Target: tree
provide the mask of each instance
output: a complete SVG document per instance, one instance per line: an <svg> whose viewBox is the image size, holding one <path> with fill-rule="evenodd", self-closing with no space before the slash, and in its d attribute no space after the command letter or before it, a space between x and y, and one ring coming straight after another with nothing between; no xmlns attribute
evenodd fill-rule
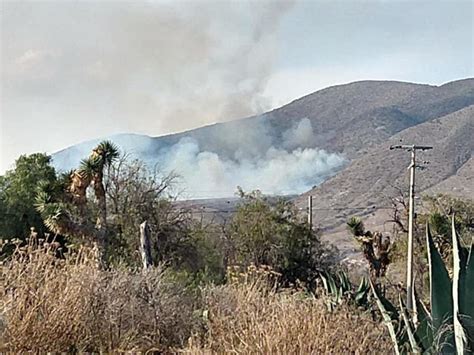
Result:
<svg viewBox="0 0 474 355"><path fill-rule="evenodd" d="M206 277L210 277L214 280L220 279L224 274L223 256L216 225L206 224L199 220L193 219L187 209L178 206L175 202L173 191L177 177L174 173L164 174L157 169L151 169L142 162L137 160L132 161L123 156L110 166L109 170L104 178L106 189L107 202L113 254L112 258L124 261L129 265L138 265L140 261L137 251L138 246L139 225L146 220L150 229L150 236L152 247L152 256L155 263L164 263L176 269L193 274L200 274L207 273Z"/></svg>
<svg viewBox="0 0 474 355"><path fill-rule="evenodd" d="M185 229L187 217L183 210L173 209L171 191L175 179L175 175L163 175L156 169L152 170L139 160L131 161L124 155L111 165L104 179L106 190L106 197L109 210L110 223L113 230L113 240L116 257L126 258L130 263L134 263L136 258L134 254L138 247L139 225L146 220L152 232L153 252L153 259L160 262L166 258L160 252L165 248L164 240L157 241L158 234L164 233L169 236Z"/></svg>
<svg viewBox="0 0 474 355"><path fill-rule="evenodd" d="M44 224L39 212L35 209L36 195L40 189L47 191L52 196L57 196L60 191L60 183L56 175L55 169L51 165L51 157L42 153L37 153L29 155L22 155L16 160L14 169L7 171L5 175L0 177L0 237L7 238L17 237L22 239L29 235L30 228L34 227L38 233L42 235L48 231Z"/></svg>
<svg viewBox="0 0 474 355"><path fill-rule="evenodd" d="M107 235L107 220L106 193L104 185L104 170L110 166L119 154L118 148L112 143L108 141L103 141L94 149L89 157L81 162L81 166L62 178L62 195L55 198L44 188L37 193L36 206L42 217L46 226L55 233L60 234L90 242L97 247L101 261L106 263ZM90 216L95 211L87 208L87 189L92 184L97 202L97 209L95 226L91 223Z"/></svg>
<svg viewBox="0 0 474 355"><path fill-rule="evenodd" d="M230 239L234 249L233 262L245 266L252 264L256 266L266 265L271 267L276 271L282 274L282 279L285 284L295 283L299 281L312 285L321 271L328 269L332 261L333 251L321 243L318 232L310 229L306 221L302 221L294 205L290 201L279 200L273 203L257 191L247 194L240 190L242 202L232 220L230 227Z"/></svg>

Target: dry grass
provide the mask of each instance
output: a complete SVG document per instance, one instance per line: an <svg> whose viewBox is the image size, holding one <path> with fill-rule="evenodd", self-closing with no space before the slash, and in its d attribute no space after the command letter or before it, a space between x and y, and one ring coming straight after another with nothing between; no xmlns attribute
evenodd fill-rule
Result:
<svg viewBox="0 0 474 355"><path fill-rule="evenodd" d="M95 259L90 252L85 250L64 259L54 258L54 247L30 245L22 251L18 250L12 260L1 267L0 324L0 351L71 352L143 352L154 350L161 352L293 354L306 353L387 353L391 347L383 325L372 321L368 315L349 307L342 307L331 313L326 310L323 300L314 299L300 291L277 291L273 287L276 275L267 270L251 270L239 275L224 286L207 286L201 290L202 299L198 300L166 272L158 269L145 273L117 269L108 271L97 269Z"/></svg>
<svg viewBox="0 0 474 355"><path fill-rule="evenodd" d="M194 300L182 286L170 279L166 272L156 269L146 273L136 273L125 270L104 271L96 268L96 262L91 253L84 250L74 256L59 260L43 248L30 245L22 251L17 251L12 261L2 267L1 305L4 328L1 341L4 350L15 351L88 351L131 351L155 349L160 350L181 346L191 334L194 325L193 318Z"/></svg>
<svg viewBox="0 0 474 355"><path fill-rule="evenodd" d="M194 353L293 354L327 353L338 354L386 353L391 351L392 346L383 324L373 322L368 315L348 306L339 308L333 312L328 312L323 300L312 298L302 292L277 292L271 287L272 283L263 278L252 278L219 287L211 287L204 290L204 297L208 315L208 332L203 338L192 338L186 351Z"/></svg>

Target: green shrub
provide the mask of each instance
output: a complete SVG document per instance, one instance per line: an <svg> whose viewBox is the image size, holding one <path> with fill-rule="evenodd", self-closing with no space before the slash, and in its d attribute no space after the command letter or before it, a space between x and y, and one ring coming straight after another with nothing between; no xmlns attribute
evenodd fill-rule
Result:
<svg viewBox="0 0 474 355"><path fill-rule="evenodd" d="M247 266L252 264L257 266L268 265L282 275L283 284L294 284L299 281L312 285L321 271L328 269L334 261L334 250L322 244L317 231L310 229L308 224L301 217L294 205L290 201L279 200L273 203L257 191L249 194L241 193L242 201L231 222L230 229L230 239L233 249L233 262L242 265Z"/></svg>

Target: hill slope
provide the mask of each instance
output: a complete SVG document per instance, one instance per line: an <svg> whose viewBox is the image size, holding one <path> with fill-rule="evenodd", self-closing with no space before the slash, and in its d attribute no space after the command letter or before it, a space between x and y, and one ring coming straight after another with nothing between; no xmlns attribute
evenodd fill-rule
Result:
<svg viewBox="0 0 474 355"><path fill-rule="evenodd" d="M389 145L402 143L434 146L432 150L418 153L418 161L429 161L426 170L417 171L417 194L430 188L447 191L441 188L444 181L448 188L457 188L449 183L448 179L471 179L473 175L471 158L474 147L474 105L465 108L445 116L411 127L396 134L384 143L371 148L361 157L352 161L348 167L316 188L303 195L299 200L300 205L305 204L307 194L314 195L314 208L345 208L349 206L359 207L387 205L387 197L395 195L393 187L400 187L404 189L407 184L408 173L407 168L410 162L410 154L400 150L389 150ZM330 215L331 211L324 211L314 216L320 220L327 220L326 214ZM464 196L474 198L470 186L458 186L466 191L471 191L471 196Z"/></svg>
<svg viewBox="0 0 474 355"><path fill-rule="evenodd" d="M474 199L474 166L472 154L474 147L474 104L468 107L447 115L404 130L393 136L387 141L371 148L361 157L353 160L350 165L333 177L295 200L302 209L306 208L307 195L313 195L313 220L325 230L325 239L336 244L344 254L353 256L356 246L345 230L345 223L351 215L363 216L364 222L369 229L391 233L391 226L385 223L390 217L390 197L398 197L397 188L407 192L409 177L407 168L410 162L410 155L407 151L389 150L389 145L404 143L408 144L433 145L433 150L418 153L417 162L427 161L426 169L416 171L416 194L447 193L464 198Z"/></svg>
<svg viewBox="0 0 474 355"><path fill-rule="evenodd" d="M141 135L121 135L112 137L123 149L137 157L153 164L157 163L167 166L169 156L176 160L182 159L183 151L175 149L186 142L186 164L192 167L184 173L192 175L205 174L196 181L200 183L208 182L211 190L215 190L227 173L244 180L257 175L255 185L277 178L279 174L289 174L290 184L285 180L282 184L301 187L288 193L293 193L320 183L338 171L337 175L312 192L318 195L318 206L362 205L378 202L387 184L400 183L409 158L402 152L387 152L387 146L402 139L408 143L432 143L437 148L426 156L432 161L431 169L427 171L425 185L419 185L424 189L430 187L444 189L449 185L458 184L463 176L469 176L469 171L456 180L454 177L444 185L440 183L455 175L470 156L472 149L472 106L474 102L474 79L465 79L438 86L386 81L365 81L331 87L311 94L282 107L262 115L229 122L216 124L185 132L155 138ZM77 166L80 159L86 156L96 141L92 141L68 148L53 155L57 167L67 169ZM318 151L312 152L314 159L303 160L305 152L295 152L298 148L323 149L339 156L325 155ZM304 169L301 174L291 175L291 170ZM218 174L210 175L217 161ZM249 169L247 174L238 173L243 166ZM228 182L234 188L237 181L232 179ZM200 162L194 165L193 160ZM206 159L202 165L204 154ZM277 180L274 185L281 183Z"/></svg>
<svg viewBox="0 0 474 355"><path fill-rule="evenodd" d="M437 118L465 107L474 104L474 79L466 79L439 86L434 86L388 81L364 81L327 88L306 96L282 107L261 115L224 123L220 123L184 132L152 138L147 136L133 135L122 135L113 137L124 147L135 152L140 156L153 157L162 149L177 144L184 136L195 139L202 150L217 153L230 158L234 157L235 152L250 146L253 154L261 153L270 146L280 147L284 139L283 134L294 126L297 121L306 119L310 121L314 135L311 141L302 142L304 147L316 147L345 154L351 158L360 150L365 150L368 146L382 142L394 134L404 129L431 119ZM72 158L72 151L81 151L93 146L94 142L88 142L62 150L54 155L56 160L66 162L65 156Z"/></svg>

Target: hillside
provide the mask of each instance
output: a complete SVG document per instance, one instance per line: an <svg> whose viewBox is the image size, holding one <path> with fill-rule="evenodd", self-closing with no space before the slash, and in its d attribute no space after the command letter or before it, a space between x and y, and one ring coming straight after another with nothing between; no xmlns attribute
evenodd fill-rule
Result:
<svg viewBox="0 0 474 355"><path fill-rule="evenodd" d="M452 192L459 194L458 189L462 189L464 197L474 198L472 186L456 186L452 183L464 179L467 183L472 177L474 172L471 158L474 147L474 142L472 138L474 131L474 104L454 113L411 127L396 134L384 143L371 148L361 157L352 161L348 167L316 188L301 196L297 201L302 207L306 202L306 198L309 193L314 196L315 219L323 221L333 221L335 225L340 225L348 214L362 213L348 207L369 207L365 212L370 212L373 206L383 207L388 205L388 197L395 195L395 187L406 188L408 175L407 168L410 161L410 155L406 151L394 150L389 150L390 145L403 143L407 144L432 145L434 150L418 153L418 161L427 161L426 169L417 172L417 194L429 189L439 192ZM348 208L348 210L335 214L331 211L318 211L317 208Z"/></svg>
<svg viewBox="0 0 474 355"><path fill-rule="evenodd" d="M345 223L349 217L355 215L362 216L368 229L391 233L392 226L385 223L390 217L390 197L398 196L397 187L407 192L409 175L407 168L410 162L410 155L407 151L389 150L390 145L403 143L408 144L413 143L433 146L433 150L418 153L418 163L425 162L425 169L416 171L416 195L446 193L467 199L474 199L474 165L472 155L474 147L474 105L465 108L450 114L401 131L382 144L372 147L361 157L353 160L349 166L314 189L295 199L298 206L305 209L308 194L313 196L313 218L325 231L325 239L334 243L347 255L358 250L353 240L346 235Z"/></svg>
<svg viewBox="0 0 474 355"><path fill-rule="evenodd" d="M216 153L227 159L236 159L237 153L246 157L265 154L269 147L286 148L284 134L301 120L308 119L312 128L312 134L297 145L301 147L319 148L343 154L350 159L366 151L368 147L384 142L394 134L414 125L457 111L474 103L474 79L466 79L439 86L434 86L388 81L364 81L327 88L301 98L282 107L261 115L234 121L216 124L176 134L154 137L127 134L111 137L124 149L145 160L154 161L166 149L176 144L185 137L195 139L201 150ZM92 141L69 147L53 155L57 166L66 169L76 166L83 154L88 152L97 141Z"/></svg>
<svg viewBox="0 0 474 355"><path fill-rule="evenodd" d="M401 142L434 145L433 151L422 154L421 158L430 162L429 168L418 173L418 191L446 192L473 197L472 185L473 167L472 161L473 135L474 79L465 79L438 86L386 81L365 81L331 87L306 96L265 114L225 123L220 123L181 133L158 137L126 134L111 137L123 150L149 163L164 166L189 166L184 175L195 188L207 191L205 197L230 197L237 184L245 183L244 179L253 178L254 184L265 191L269 180L272 184L274 192L288 194L307 191L312 186L318 186L309 192L315 196L314 219L328 230L341 225L349 215L374 213L372 206L385 206L394 192L393 186L405 188L409 155L405 152L388 150L389 145ZM57 168L68 169L77 166L80 159L88 154L97 140L70 147L53 155ZM299 148L315 148L315 159L300 160L307 153L295 151ZM296 200L300 208L306 208L306 194ZM234 178L225 185L223 181L230 176ZM278 176L288 174L280 183ZM304 171L292 175L292 171L297 169ZM330 153L320 153L319 148ZM247 174L240 174L245 168Z"/></svg>

